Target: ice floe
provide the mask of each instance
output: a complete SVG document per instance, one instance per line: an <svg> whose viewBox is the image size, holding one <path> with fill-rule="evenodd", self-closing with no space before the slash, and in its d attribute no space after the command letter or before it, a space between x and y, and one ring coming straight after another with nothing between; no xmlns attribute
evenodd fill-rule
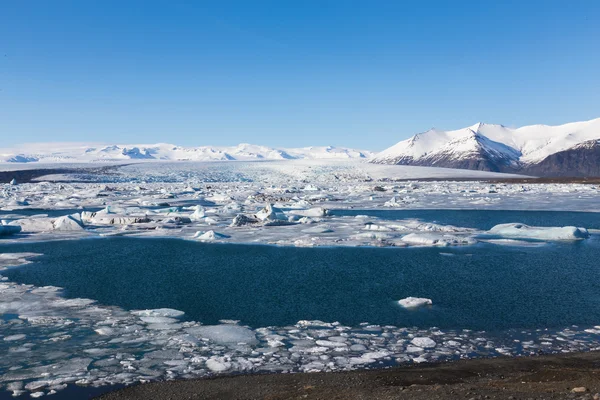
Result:
<svg viewBox="0 0 600 400"><path fill-rule="evenodd" d="M515 238L524 238L544 240L554 241L569 240L580 240L589 237L588 231L584 228L580 228L572 226L560 227L534 227L519 223L510 223L508 224L502 224L494 226L488 233L494 235Z"/></svg>
<svg viewBox="0 0 600 400"><path fill-rule="evenodd" d="M258 243L295 246L425 246L471 245L480 240L496 239L483 236L487 233L468 228L412 219L386 220L373 217L359 218L336 216L335 209L384 209L393 208L414 209L514 209L597 210L598 186L583 184L526 184L439 181L415 182L401 179L470 176L493 176L481 173L412 167L374 165L356 162L304 161L258 163L246 162L222 164L198 163L161 163L159 169L153 163L122 166L109 173L77 174L77 182L69 182L70 177L65 175L57 182L35 182L0 186L0 210L26 213L6 220L7 226L21 227L21 234L15 235L17 228L0 228L4 240L45 240L68 237L130 235L154 237L164 236L194 239L194 233L213 231L229 237L227 241L233 243ZM536 238L547 240L568 236L569 232L535 233ZM504 229L501 236L508 238L510 233ZM56 211L65 211L57 217Z"/></svg>
<svg viewBox="0 0 600 400"><path fill-rule="evenodd" d="M592 350L600 348L600 326L551 330L514 330L490 333L482 331L411 328L365 324L349 326L334 322L304 320L288 326L270 326L253 329L233 321L224 321L217 325L204 325L199 322L186 320L183 312L169 308L129 311L116 307L103 306L89 299L64 299L58 287L43 287L0 281L0 312L4 317L0 322L0 372L0 386L16 395L27 393L47 395L64 389L70 384L98 386L120 384L127 385L155 380L203 377L228 373L346 371L361 368L376 368L400 364L443 361L471 357L491 357ZM36 255L32 254L2 254L0 259L23 260ZM422 303L429 299L418 299Z"/></svg>
<svg viewBox="0 0 600 400"><path fill-rule="evenodd" d="M427 298L409 297L408 297L398 301L398 302L402 307L407 308L416 308L425 306L430 305L432 305L432 300Z"/></svg>

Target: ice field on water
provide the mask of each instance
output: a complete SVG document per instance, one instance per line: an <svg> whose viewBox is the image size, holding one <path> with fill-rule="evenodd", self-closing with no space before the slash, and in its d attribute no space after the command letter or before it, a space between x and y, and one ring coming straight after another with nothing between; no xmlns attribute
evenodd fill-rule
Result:
<svg viewBox="0 0 600 400"><path fill-rule="evenodd" d="M223 373L335 371L471 357L591 350L600 347L600 279L596 261L600 257L598 186L578 184L490 183L476 179L506 177L484 172L365 164L357 161L298 161L276 162L184 163L147 163L124 166L105 173L85 173L52 177L56 182L34 182L0 187L0 269L0 353L0 385L17 395L64 393L69 384L100 386L161 379L200 377ZM430 298L433 305L404 309L397 301L409 297ZM446 181L458 177L471 181Z"/></svg>

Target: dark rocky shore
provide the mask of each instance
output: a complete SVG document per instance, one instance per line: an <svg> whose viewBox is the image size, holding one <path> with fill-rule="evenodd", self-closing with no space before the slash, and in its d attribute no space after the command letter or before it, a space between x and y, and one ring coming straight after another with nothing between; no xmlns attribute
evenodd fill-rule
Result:
<svg viewBox="0 0 600 400"><path fill-rule="evenodd" d="M249 375L203 379L148 383L127 388L99 396L101 400L192 399L399 399L431 400L446 399L600 399L600 351L576 354L552 355L533 357L463 360L459 362L410 366L379 370L327 373Z"/></svg>

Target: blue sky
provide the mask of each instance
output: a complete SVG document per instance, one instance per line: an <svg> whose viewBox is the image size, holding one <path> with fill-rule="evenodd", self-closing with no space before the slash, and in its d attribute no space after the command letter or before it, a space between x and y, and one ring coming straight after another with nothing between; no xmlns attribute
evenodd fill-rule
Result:
<svg viewBox="0 0 600 400"><path fill-rule="evenodd" d="M539 123L556 124L600 117L600 1L325 1L258 1L99 1L0 1L0 147L26 142L85 141L128 143L168 142L183 145L232 145L242 142L279 146L337 145L377 150L432 127L453 130L480 121L515 126Z"/></svg>

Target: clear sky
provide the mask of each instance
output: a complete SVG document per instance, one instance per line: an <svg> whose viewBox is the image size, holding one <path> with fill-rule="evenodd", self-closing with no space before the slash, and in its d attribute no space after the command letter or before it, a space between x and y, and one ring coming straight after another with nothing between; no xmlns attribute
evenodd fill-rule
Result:
<svg viewBox="0 0 600 400"><path fill-rule="evenodd" d="M62 0L0 1L0 147L26 142L83 141L126 143L166 142L182 145L232 145L242 142L278 146L334 145L379 150L428 128L457 129L480 121L515 126L539 123L556 124L600 117L600 1L512 1L427 1L225 0L203 1Z"/></svg>

